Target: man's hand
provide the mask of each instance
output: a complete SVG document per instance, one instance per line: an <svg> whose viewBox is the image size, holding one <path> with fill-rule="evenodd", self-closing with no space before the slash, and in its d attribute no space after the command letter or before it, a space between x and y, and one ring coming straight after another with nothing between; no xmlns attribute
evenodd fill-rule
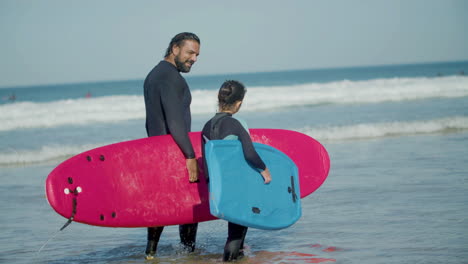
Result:
<svg viewBox="0 0 468 264"><path fill-rule="evenodd" d="M191 183L199 181L198 180L199 171L198 164L196 158L192 158L194 159L186 159L186 164L189 175L189 180Z"/></svg>
<svg viewBox="0 0 468 264"><path fill-rule="evenodd" d="M271 175L269 170L268 169L267 167L265 170L261 172L261 174L264 179L264 183L267 184L271 182Z"/></svg>

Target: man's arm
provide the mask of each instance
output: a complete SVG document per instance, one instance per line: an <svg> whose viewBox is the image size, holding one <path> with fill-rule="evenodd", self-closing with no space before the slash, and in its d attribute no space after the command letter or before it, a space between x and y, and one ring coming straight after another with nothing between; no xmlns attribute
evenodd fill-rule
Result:
<svg viewBox="0 0 468 264"><path fill-rule="evenodd" d="M177 87L166 83L164 88L162 86L161 93L161 98L164 111L169 132L172 136L184 155L187 159L191 158L195 158L195 156L191 142L188 135L188 130L185 125L184 114L182 104L182 96L181 91L178 91Z"/></svg>
<svg viewBox="0 0 468 264"><path fill-rule="evenodd" d="M188 133L189 132L185 125L184 114L182 104L182 92L174 86L168 85L166 87L162 87L161 92L161 98L164 111L169 132L185 156L187 169L189 173L189 178L190 182L194 182L198 180L198 165L196 161L195 154Z"/></svg>

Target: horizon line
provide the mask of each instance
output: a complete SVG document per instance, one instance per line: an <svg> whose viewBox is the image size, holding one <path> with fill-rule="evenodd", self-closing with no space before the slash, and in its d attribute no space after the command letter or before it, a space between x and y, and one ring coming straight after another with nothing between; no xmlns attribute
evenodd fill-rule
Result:
<svg viewBox="0 0 468 264"><path fill-rule="evenodd" d="M398 66L410 66L421 65L440 64L449 63L453 64L460 63L468 63L468 59L461 59L463 60L441 61L413 62L407 63L388 63L368 65L340 66L335 66L319 68L320 67L308 68L288 69L280 70L264 71L242 72L237 72L215 73L209 74L205 73L201 74L196 74L185 76L186 79L204 77L227 75L245 75L260 74L277 73L286 72L305 71L328 70L348 69L371 68L387 67ZM98 80L89 80L74 82L57 82L34 84L24 84L14 85L0 86L0 89L18 89L35 87L54 86L82 85L91 84L105 83L124 82L134 82L139 81L144 82L144 77L143 79L137 78L130 78L126 79L120 79Z"/></svg>

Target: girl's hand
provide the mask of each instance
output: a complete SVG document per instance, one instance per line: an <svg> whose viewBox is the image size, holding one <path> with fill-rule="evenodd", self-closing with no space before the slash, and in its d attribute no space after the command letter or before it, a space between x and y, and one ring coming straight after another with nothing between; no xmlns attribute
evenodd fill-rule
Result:
<svg viewBox="0 0 468 264"><path fill-rule="evenodd" d="M271 182L271 176L270 172L268 168L265 169L265 170L261 172L261 174L264 179L264 183L267 184Z"/></svg>

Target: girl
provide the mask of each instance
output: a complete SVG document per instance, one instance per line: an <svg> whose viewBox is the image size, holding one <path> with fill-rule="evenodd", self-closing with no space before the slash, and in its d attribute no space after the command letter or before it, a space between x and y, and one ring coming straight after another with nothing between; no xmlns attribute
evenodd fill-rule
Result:
<svg viewBox="0 0 468 264"><path fill-rule="evenodd" d="M202 132L203 152L205 143L209 140L222 139L240 140L242 145L244 155L246 160L252 165L260 170L265 184L268 184L271 180L270 172L255 150L250 137L247 126L231 116L238 112L241 106L246 90L243 84L237 81L229 80L222 84L218 94L219 112L210 120L205 125ZM224 250L223 261L231 261L243 256L243 247L244 241L247 231L247 227L233 223L228 222L228 236Z"/></svg>

